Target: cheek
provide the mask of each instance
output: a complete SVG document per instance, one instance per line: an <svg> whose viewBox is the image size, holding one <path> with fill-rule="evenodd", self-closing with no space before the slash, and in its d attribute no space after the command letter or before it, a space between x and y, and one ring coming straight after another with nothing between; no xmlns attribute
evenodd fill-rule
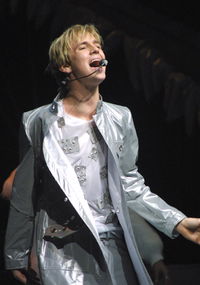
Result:
<svg viewBox="0 0 200 285"><path fill-rule="evenodd" d="M85 57L83 53L77 52L73 52L71 55L70 59L72 64L72 65L76 65L81 60Z"/></svg>
<svg viewBox="0 0 200 285"><path fill-rule="evenodd" d="M104 52L102 50L101 53L100 53L102 58L106 58L106 56Z"/></svg>
<svg viewBox="0 0 200 285"><path fill-rule="evenodd" d="M88 56L85 54L79 54L75 59L74 57L73 65L74 67L79 68L84 67L87 62L88 64Z"/></svg>
<svg viewBox="0 0 200 285"><path fill-rule="evenodd" d="M84 61L84 56L80 55L78 56L77 56L73 58L71 58L71 65L72 69L76 69L81 67Z"/></svg>

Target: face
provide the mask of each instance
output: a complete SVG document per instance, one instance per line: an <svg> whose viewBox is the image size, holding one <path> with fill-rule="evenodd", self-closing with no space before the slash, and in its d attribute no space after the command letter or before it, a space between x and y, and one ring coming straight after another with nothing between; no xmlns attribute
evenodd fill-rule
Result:
<svg viewBox="0 0 200 285"><path fill-rule="evenodd" d="M93 61L99 61L105 58L105 55L103 51L100 43L90 34L86 34L84 37L80 38L78 42L77 42L72 45L72 49L70 52L70 66L66 67L66 72L70 73L71 79L76 78L78 78L82 76L88 75L94 72L92 75L86 78L82 79L82 82L85 82L93 84L100 84L105 78L105 71L106 67L92 67L91 65Z"/></svg>

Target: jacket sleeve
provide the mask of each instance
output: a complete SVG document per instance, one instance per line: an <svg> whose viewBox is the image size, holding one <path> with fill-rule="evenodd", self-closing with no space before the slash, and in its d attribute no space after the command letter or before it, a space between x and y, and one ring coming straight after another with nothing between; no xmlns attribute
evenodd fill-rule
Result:
<svg viewBox="0 0 200 285"><path fill-rule="evenodd" d="M34 212L33 210L32 199L33 182L34 168L33 151L27 140L25 147L26 151L21 152L24 156L19 165L17 169L13 185L11 201L10 202L10 208L7 227L5 241L5 267L8 269L13 269L28 268L28 259L31 247L33 230ZM23 144L26 143L24 139Z"/></svg>
<svg viewBox="0 0 200 285"><path fill-rule="evenodd" d="M121 172L121 176L122 182L126 197L128 207L136 212L143 217L154 226L159 230L163 232L167 235L172 238L177 236L177 234L174 230L174 228L181 220L185 218L184 214L175 208L169 205L162 199L156 194L151 192L149 187L145 185L144 177L139 173L136 163L138 154L138 141L136 132L132 118L131 112L128 110L125 117L124 131L124 141L123 150L120 157Z"/></svg>

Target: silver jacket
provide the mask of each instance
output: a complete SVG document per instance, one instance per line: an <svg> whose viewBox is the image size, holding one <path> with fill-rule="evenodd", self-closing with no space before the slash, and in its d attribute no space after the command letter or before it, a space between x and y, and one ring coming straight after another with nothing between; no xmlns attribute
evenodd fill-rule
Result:
<svg viewBox="0 0 200 285"><path fill-rule="evenodd" d="M60 201L65 202L65 207L59 203L56 209L70 209L68 214L76 218L78 225L82 222L86 226L86 230L93 237L107 263L107 254L96 229L86 201L79 191L79 187L73 179L73 175L70 171L70 165L64 175L62 169L63 165L60 163L58 154L51 155L52 151L48 151L48 135L51 124L58 120L57 111L57 103L55 99L52 104L24 113L23 118L23 125L25 132L23 139L25 143L23 159L18 168L14 183L5 246L5 263L7 269L27 268L30 251L34 239L37 254L39 258L39 262L42 284L48 285L55 284L59 285L63 284L62 280L66 280L66 284L90 284L78 279L78 272L72 256L66 261L67 250L63 255L64 242L55 256L51 242L44 240L45 230L54 223L62 224L63 217L56 218L57 212L51 212L53 203L53 185L61 190ZM109 189L113 205L123 231L128 250L141 285L153 284L144 266L138 251L132 228L135 222L130 220L128 208L132 209L165 234L172 238L176 236L173 228L186 216L166 203L146 186L143 177L139 174L136 164L138 152L138 141L131 113L127 107L99 101L96 113L93 118L108 147L108 177ZM41 189L48 189L46 196L50 206L46 206L44 197Z"/></svg>

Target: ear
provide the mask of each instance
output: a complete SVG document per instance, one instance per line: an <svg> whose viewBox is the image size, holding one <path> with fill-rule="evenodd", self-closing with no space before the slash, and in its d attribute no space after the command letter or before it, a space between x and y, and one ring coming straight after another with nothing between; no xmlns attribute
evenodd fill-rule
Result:
<svg viewBox="0 0 200 285"><path fill-rule="evenodd" d="M66 73L71 73L72 71L71 66L61 66L59 69L59 71Z"/></svg>

